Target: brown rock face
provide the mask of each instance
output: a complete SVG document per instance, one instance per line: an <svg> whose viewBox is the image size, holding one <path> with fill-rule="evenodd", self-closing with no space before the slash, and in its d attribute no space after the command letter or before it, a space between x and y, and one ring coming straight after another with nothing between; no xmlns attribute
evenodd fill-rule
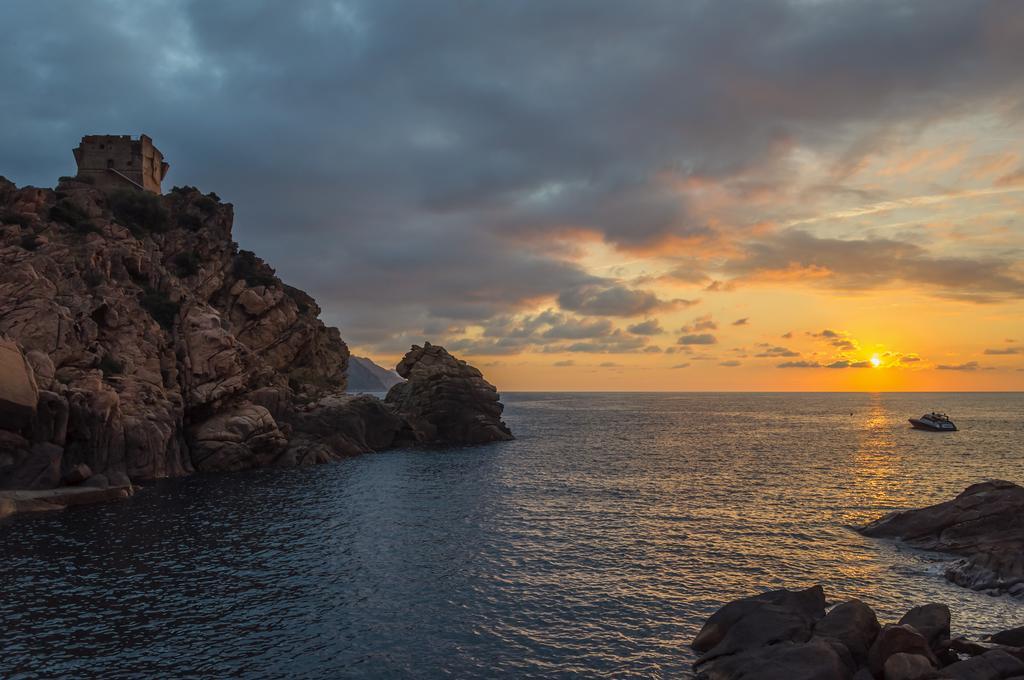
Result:
<svg viewBox="0 0 1024 680"><path fill-rule="evenodd" d="M1024 525L1019 521L1024 509L1024 488L1007 481L995 480L972 485L953 500L920 509L892 513L862 528L860 532L868 536L900 539L915 547L958 555L964 558L955 562L947 569L946 577L955 583L974 589L1024 595Z"/></svg>
<svg viewBox="0 0 1024 680"><path fill-rule="evenodd" d="M39 394L33 370L17 343L10 339L0 337L0 428L15 431L19 431L30 425L35 416Z"/></svg>
<svg viewBox="0 0 1024 680"><path fill-rule="evenodd" d="M408 421L416 441L457 445L509 440L513 438L510 430L501 419L503 408L495 387L485 380L479 370L452 356L442 347L425 343L423 347L413 346L395 369L407 382L393 386L385 399L400 416Z"/></svg>
<svg viewBox="0 0 1024 680"><path fill-rule="evenodd" d="M318 463L342 456L386 449L395 444L397 439L410 439L407 423L382 401L368 395L332 395L319 401L308 410L298 411L291 415L289 421L295 431L288 454L293 458L295 464Z"/></svg>
<svg viewBox="0 0 1024 680"><path fill-rule="evenodd" d="M274 465L280 455L287 447L288 441L267 409L261 406L250 404L240 404L205 421L191 432L190 443L193 464L201 471L229 471Z"/></svg>
<svg viewBox="0 0 1024 680"><path fill-rule="evenodd" d="M166 196L103 193L86 182L65 181L55 190L16 187L0 177L0 419L0 430L21 438L4 437L0 454L0 487L54 486L82 465L96 474L142 480L187 474L196 469L238 469L286 462L287 438L276 419L298 402L312 401L329 392L344 390L348 350L337 331L323 326L312 298L283 284L262 260L237 248L231 237L233 207L192 188L174 189ZM278 403L277 416L260 404ZM50 473L56 449L57 475Z"/></svg>

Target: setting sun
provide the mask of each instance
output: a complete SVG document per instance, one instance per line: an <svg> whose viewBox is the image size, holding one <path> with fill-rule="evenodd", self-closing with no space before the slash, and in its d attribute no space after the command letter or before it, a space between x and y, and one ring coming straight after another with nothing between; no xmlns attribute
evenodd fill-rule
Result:
<svg viewBox="0 0 1024 680"><path fill-rule="evenodd" d="M876 368L880 366L882 362L878 355L874 355L870 358L870 362L872 366Z"/></svg>

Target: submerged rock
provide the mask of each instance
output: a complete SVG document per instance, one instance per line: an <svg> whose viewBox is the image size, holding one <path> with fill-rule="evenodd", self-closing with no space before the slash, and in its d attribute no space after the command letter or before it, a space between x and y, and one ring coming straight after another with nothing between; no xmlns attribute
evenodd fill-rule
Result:
<svg viewBox="0 0 1024 680"><path fill-rule="evenodd" d="M503 408L495 387L485 380L478 369L452 356L442 347L427 343L423 347L413 346L397 366L397 373L408 381L393 386L385 399L409 424L416 442L462 445L509 440L513 438L510 430L501 419Z"/></svg>
<svg viewBox="0 0 1024 680"><path fill-rule="evenodd" d="M863 527L860 531L867 536L897 539L918 548L954 554L962 557L947 568L946 577L954 583L977 590L1024 595L1024 523L1020 522L1024 507L1024 488L1007 481L995 480L972 485L953 500L920 509L892 513Z"/></svg>

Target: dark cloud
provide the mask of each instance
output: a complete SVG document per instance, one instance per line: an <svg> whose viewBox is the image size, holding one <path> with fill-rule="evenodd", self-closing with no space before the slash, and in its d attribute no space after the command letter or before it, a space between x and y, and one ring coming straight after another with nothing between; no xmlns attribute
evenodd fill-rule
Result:
<svg viewBox="0 0 1024 680"><path fill-rule="evenodd" d="M707 314L696 318L688 324L679 329L681 333L691 333L710 330L717 330L718 326L717 324L712 318L710 314Z"/></svg>
<svg viewBox="0 0 1024 680"><path fill-rule="evenodd" d="M575 361L570 359L568 360L562 360L554 362L552 365L556 367L569 367L575 365Z"/></svg>
<svg viewBox="0 0 1024 680"><path fill-rule="evenodd" d="M873 365L868 361L858 361L852 362L848 360L837 360L824 366L826 368L834 369L855 368L868 368Z"/></svg>
<svg viewBox="0 0 1024 680"><path fill-rule="evenodd" d="M686 363L682 363L674 365L670 368L675 369L680 369L689 367L691 364L687 362Z"/></svg>
<svg viewBox="0 0 1024 680"><path fill-rule="evenodd" d="M782 275L795 276L813 283L847 291L863 291L899 284L909 284L933 290L947 297L981 303L1024 298L1024 276L1018 271L1019 255L993 256L935 256L916 243L884 238L845 239L823 238L795 228L745 245L745 256L729 261L723 268L742 280Z"/></svg>
<svg viewBox="0 0 1024 680"><path fill-rule="evenodd" d="M620 284L603 282L580 285L561 292L558 297L559 306L563 309L592 315L628 317L642 315L654 311L696 304L696 301L679 299L673 300L662 300L653 292L629 288Z"/></svg>
<svg viewBox="0 0 1024 680"><path fill-rule="evenodd" d="M599 337L605 337L612 334L614 328L611 322L606 319L595 319L565 318L557 325L553 325L542 334L545 339L583 339Z"/></svg>
<svg viewBox="0 0 1024 680"><path fill-rule="evenodd" d="M829 329L825 329L819 333L808 332L808 336L824 340L830 345L842 351L854 351L859 347L856 341L845 331L836 331Z"/></svg>
<svg viewBox="0 0 1024 680"><path fill-rule="evenodd" d="M736 320L732 322L732 326L743 326L748 325L749 321L749 317L745 317Z"/></svg>
<svg viewBox="0 0 1024 680"><path fill-rule="evenodd" d="M730 292L736 290L736 283L729 281L713 280L703 288L704 291L711 292Z"/></svg>
<svg viewBox="0 0 1024 680"><path fill-rule="evenodd" d="M783 362L777 365L777 368L821 368L822 366L819 362L802 360L798 361Z"/></svg>
<svg viewBox="0 0 1024 680"><path fill-rule="evenodd" d="M660 334L664 332L664 330L657 319L649 319L642 322L628 326L627 330L631 333L638 335L652 336Z"/></svg>
<svg viewBox="0 0 1024 680"><path fill-rule="evenodd" d="M800 353L781 346L771 346L756 354L755 357L796 357L800 355Z"/></svg>
<svg viewBox="0 0 1024 680"><path fill-rule="evenodd" d="M1004 348L991 348L983 350L985 355L1009 355L1024 354L1024 348L1020 347L1006 347Z"/></svg>
<svg viewBox="0 0 1024 680"><path fill-rule="evenodd" d="M936 367L938 370L961 371L974 371L980 368L978 361L971 361L965 363L950 365L941 364Z"/></svg>
<svg viewBox="0 0 1024 680"><path fill-rule="evenodd" d="M717 340L715 336L711 334L688 334L682 336L678 339L677 344L684 345L708 345L717 343Z"/></svg>
<svg viewBox="0 0 1024 680"><path fill-rule="evenodd" d="M737 367L742 365L742 362L735 360L727 360L719 363L720 366L727 367Z"/></svg>
<svg viewBox="0 0 1024 680"><path fill-rule="evenodd" d="M646 339L640 337L629 335L618 329L609 336L563 345L549 345L544 347L542 351L547 352L571 352L594 353L631 353L644 351Z"/></svg>
<svg viewBox="0 0 1024 680"><path fill-rule="evenodd" d="M149 133L172 163L168 184L195 184L237 204L236 238L271 261L285 279L315 295L331 321L355 344L396 350L414 338L409 329L442 330L492 321L558 299L566 311L603 316L641 315L676 303L591 276L554 244L554 239L582 231L625 248L650 248L671 238L713 243L729 225L706 219L668 178L717 182L738 202L784 184L790 150L798 146L855 162L901 124L917 130L940 117L994 108L1019 113L1024 55L1019 3L976 0L839 1L751 0L646 3L640 8L614 0L502 3L359 1L133 3L9 0L0 9L4 125L0 126L0 172L21 184L49 185L74 169L70 150L83 133ZM827 285L862 289L902 281L978 301L1021 296L1023 283L1011 265L1016 256L938 258L913 244L874 238L846 242L785 233L747 246L727 273L742 280L792 263L828 269ZM702 285L708 277L694 267L678 274ZM706 290L729 290L735 283L714 280ZM771 180L743 178L752 169ZM510 349L489 338L473 341Z"/></svg>
<svg viewBox="0 0 1024 680"><path fill-rule="evenodd" d="M576 352L621 353L661 351L646 344L648 338L627 333L605 318L580 317L549 309L533 315L497 317L482 327L482 337L458 337L446 341L449 348L471 355L514 354L530 351L549 353Z"/></svg>
<svg viewBox="0 0 1024 680"><path fill-rule="evenodd" d="M800 361L783 362L777 365L778 368L825 368L834 369L857 368L866 368L871 367L870 361L859 361L853 362L846 360L838 360L825 364L815 361L800 360Z"/></svg>

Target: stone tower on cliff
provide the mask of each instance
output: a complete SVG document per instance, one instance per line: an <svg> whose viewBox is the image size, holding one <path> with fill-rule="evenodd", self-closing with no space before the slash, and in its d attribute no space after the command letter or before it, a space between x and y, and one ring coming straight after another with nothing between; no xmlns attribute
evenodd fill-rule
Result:
<svg viewBox="0 0 1024 680"><path fill-rule="evenodd" d="M169 168L169 164L164 161L162 153L154 146L150 137L143 134L135 141L128 135L89 135L82 137L80 145L73 150L79 177L91 177L95 186L102 189L122 189L131 187L161 195L161 183Z"/></svg>

